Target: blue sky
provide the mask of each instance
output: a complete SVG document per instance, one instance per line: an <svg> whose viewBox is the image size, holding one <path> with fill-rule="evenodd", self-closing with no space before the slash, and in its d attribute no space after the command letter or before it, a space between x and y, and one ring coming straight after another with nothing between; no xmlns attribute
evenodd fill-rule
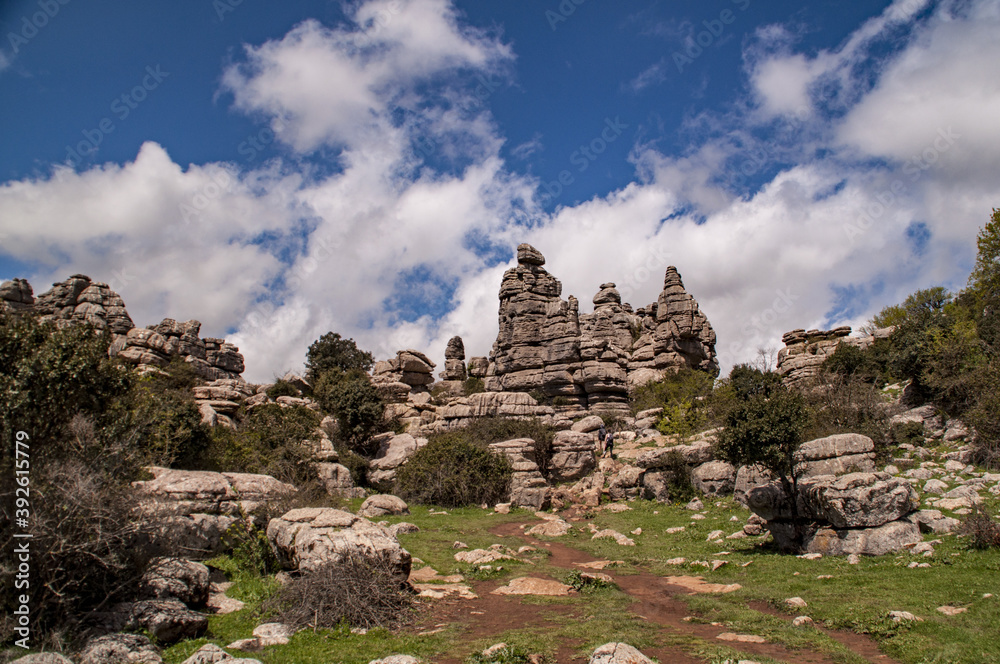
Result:
<svg viewBox="0 0 1000 664"><path fill-rule="evenodd" d="M998 202L1000 79L996 72L1000 3L994 0L767 3L757 0L674 2L371 0L364 2L99 2L38 0L4 3L0 9L0 241L0 278L28 277L37 293L77 271L113 285L140 326L168 317L201 319L207 334L232 336L247 356L248 378L260 380L300 366L308 343L330 329L352 336L381 358L412 346L440 359L448 336L462 334L469 355L486 355L496 333L496 290L518 242L531 242L548 257L548 267L587 308L600 283L613 280L636 307L655 300L666 265L675 264L717 330L723 367L755 357L758 347L777 347L786 329L861 323L880 308L930 284L961 288L974 258L974 237Z"/></svg>

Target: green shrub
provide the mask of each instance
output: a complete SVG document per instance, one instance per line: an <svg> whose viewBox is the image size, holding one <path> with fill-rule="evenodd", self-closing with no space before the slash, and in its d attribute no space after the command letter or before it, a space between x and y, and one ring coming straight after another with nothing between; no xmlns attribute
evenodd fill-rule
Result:
<svg viewBox="0 0 1000 664"><path fill-rule="evenodd" d="M486 391L486 383L483 382L483 379L477 376L469 376L462 385L462 392L466 397Z"/></svg>
<svg viewBox="0 0 1000 664"><path fill-rule="evenodd" d="M925 441L925 428L922 422L905 422L896 424L891 427L891 439L897 446L903 444L909 444L915 446L922 446Z"/></svg>
<svg viewBox="0 0 1000 664"><path fill-rule="evenodd" d="M535 440L536 457L542 474L548 473L546 461L551 454L551 448L556 430L542 423L538 418L520 419L501 417L482 417L472 419L470 423L463 428L431 436L431 441L440 438L465 440L478 446L485 447L493 443L522 438Z"/></svg>
<svg viewBox="0 0 1000 664"><path fill-rule="evenodd" d="M303 406L282 407L276 404L265 404L252 409L235 431L224 427L216 427L212 433L211 441L200 461L205 468L219 471L257 473L270 475L280 480L297 485L308 483L315 479L315 471L308 461L312 453L312 445L316 440L316 431L321 417L313 411Z"/></svg>
<svg viewBox="0 0 1000 664"><path fill-rule="evenodd" d="M671 502L678 503L686 503L696 496L697 492L692 482L688 467L682 454L676 449L668 453L661 469L667 478L668 492Z"/></svg>
<svg viewBox="0 0 1000 664"><path fill-rule="evenodd" d="M825 379L826 385L805 395L809 418L803 439L810 440L840 433L857 433L871 437L875 445L876 453L880 459L888 457L890 438L889 420L882 393L875 385L859 376L827 375Z"/></svg>
<svg viewBox="0 0 1000 664"><path fill-rule="evenodd" d="M333 371L342 372L359 371L363 373L367 372L372 368L374 361L372 354L359 349L353 339L343 339L339 333L328 332L311 344L307 352L306 370L309 381L315 387L317 382L323 374Z"/></svg>
<svg viewBox="0 0 1000 664"><path fill-rule="evenodd" d="M512 471L509 461L504 456L492 453L482 443L476 444L459 435L444 434L429 441L427 445L417 451L410 460L397 471L394 493L409 502L454 507L485 504L493 504L502 500L509 494Z"/></svg>
<svg viewBox="0 0 1000 664"><path fill-rule="evenodd" d="M338 423L338 436L350 449L367 456L371 456L377 451L372 442L372 436L382 427L385 405L368 376L360 371L354 370L348 372L330 371L322 375L314 386L314 397L322 409L336 418Z"/></svg>
<svg viewBox="0 0 1000 664"><path fill-rule="evenodd" d="M681 402L696 403L699 397L706 397L712 394L714 379L710 374L688 368L684 368L675 373L668 374L664 379L647 383L637 388L631 396L631 407L633 415L641 411Z"/></svg>
<svg viewBox="0 0 1000 664"><path fill-rule="evenodd" d="M266 393L271 400L276 400L279 396L302 397L301 391L289 381L282 379L277 379L274 384L267 388Z"/></svg>
<svg viewBox="0 0 1000 664"><path fill-rule="evenodd" d="M662 415L656 425L657 430L666 435L675 435L684 438L704 429L708 420L705 410L698 401L693 401L685 399L665 404Z"/></svg>
<svg viewBox="0 0 1000 664"><path fill-rule="evenodd" d="M369 486L368 474L369 466L369 462L366 458L351 450L342 446L338 449L339 463L347 467L350 472L354 486L359 487L364 487Z"/></svg>

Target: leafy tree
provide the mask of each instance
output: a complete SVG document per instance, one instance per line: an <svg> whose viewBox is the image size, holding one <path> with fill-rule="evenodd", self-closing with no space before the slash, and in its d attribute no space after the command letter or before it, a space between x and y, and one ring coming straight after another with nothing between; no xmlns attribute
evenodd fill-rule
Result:
<svg viewBox="0 0 1000 664"><path fill-rule="evenodd" d="M322 409L337 419L339 429L338 434L348 448L369 457L376 451L371 444L372 437L382 423L385 405L368 376L360 369L345 372L331 370L321 375L314 387L314 397Z"/></svg>
<svg viewBox="0 0 1000 664"><path fill-rule="evenodd" d="M324 373L335 370L346 372L356 370L367 372L372 368L374 361L372 354L366 351L360 350L353 339L343 339L339 333L328 332L311 344L307 352L306 366L308 379L315 385Z"/></svg>
<svg viewBox="0 0 1000 664"><path fill-rule="evenodd" d="M809 419L803 396L784 387L776 373L761 371L747 365L737 365L730 374L729 386L733 393L734 403L725 417L725 427L716 444L716 450L720 457L735 465L757 465L768 470L779 479L789 500L794 522L798 525L797 503L799 470L793 456L802 441L802 435Z"/></svg>
<svg viewBox="0 0 1000 664"><path fill-rule="evenodd" d="M1000 293L1000 209L994 209L990 220L980 231L977 238L977 258L976 263L968 281L969 287L980 299L990 299Z"/></svg>

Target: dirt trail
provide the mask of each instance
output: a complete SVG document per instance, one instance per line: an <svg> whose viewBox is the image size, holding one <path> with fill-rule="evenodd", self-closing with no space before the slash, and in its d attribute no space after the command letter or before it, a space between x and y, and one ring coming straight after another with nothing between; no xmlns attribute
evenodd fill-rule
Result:
<svg viewBox="0 0 1000 664"><path fill-rule="evenodd" d="M547 622L557 624L582 617L583 607L524 604L514 597L489 594L502 583L495 581L473 583L478 599L441 601L436 604L421 627L425 630L448 624L460 623L467 625L466 638L470 641L487 638L510 629L544 626ZM616 575L613 569L605 569L622 590L637 600L630 608L635 614L677 634L696 636L712 642L720 634L729 630L722 626L683 621L693 613L678 596L691 592L685 588L666 583L665 578L649 574ZM505 537L516 537L528 544L550 552L548 564L568 571L581 569L576 563L594 562L596 558L555 541L542 541L524 534L521 523L506 523L491 529L492 534ZM731 643L733 647L748 654L766 656L792 664L835 664L829 655L806 650L790 650L778 644L766 643ZM899 664L895 660L881 653L871 639L857 633L820 629L867 661L882 664ZM702 661L675 647L643 649L646 654L662 662L697 663ZM583 644L566 641L560 646L555 659L559 664L582 661L575 651ZM765 604L755 602L750 606L755 610L791 621L791 617L772 609ZM446 664L461 664L462 658L440 660Z"/></svg>

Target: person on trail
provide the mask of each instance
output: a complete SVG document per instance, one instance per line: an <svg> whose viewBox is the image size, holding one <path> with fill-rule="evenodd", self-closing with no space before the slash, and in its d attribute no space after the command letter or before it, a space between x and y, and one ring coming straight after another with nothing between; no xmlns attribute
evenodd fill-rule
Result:
<svg viewBox="0 0 1000 664"><path fill-rule="evenodd" d="M598 438L599 444L603 445L606 440L606 430L604 422L602 421L599 428L598 434Z"/></svg>
<svg viewBox="0 0 1000 664"><path fill-rule="evenodd" d="M604 450L604 454L602 454L602 458L607 456L613 459L613 450L614 444L613 435L611 432L607 432L605 442Z"/></svg>

